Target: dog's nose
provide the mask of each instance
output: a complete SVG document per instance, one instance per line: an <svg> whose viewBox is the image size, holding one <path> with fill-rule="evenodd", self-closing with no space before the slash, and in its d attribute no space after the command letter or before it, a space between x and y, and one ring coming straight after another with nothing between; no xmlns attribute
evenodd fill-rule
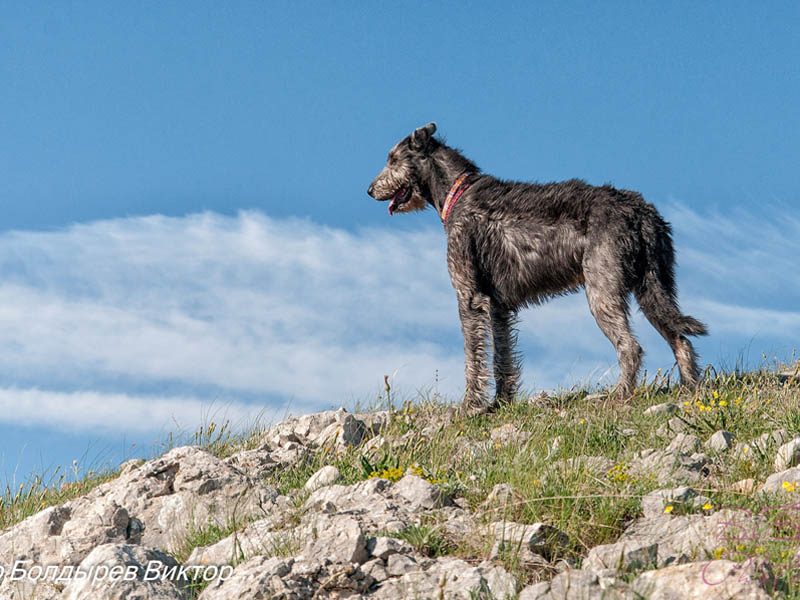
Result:
<svg viewBox="0 0 800 600"><path fill-rule="evenodd" d="M371 183L367 191L368 195L372 196L373 195L374 185L372 184Z"/></svg>

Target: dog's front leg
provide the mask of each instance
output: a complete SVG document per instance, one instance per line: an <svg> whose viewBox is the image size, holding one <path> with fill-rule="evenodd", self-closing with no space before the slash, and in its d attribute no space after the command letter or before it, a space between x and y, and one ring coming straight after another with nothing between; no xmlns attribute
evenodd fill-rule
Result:
<svg viewBox="0 0 800 600"><path fill-rule="evenodd" d="M466 389L463 409L468 412L485 410L486 388L488 380L486 353L487 349L489 300L487 296L475 292L471 293L459 294L458 304L465 349L465 363Z"/></svg>

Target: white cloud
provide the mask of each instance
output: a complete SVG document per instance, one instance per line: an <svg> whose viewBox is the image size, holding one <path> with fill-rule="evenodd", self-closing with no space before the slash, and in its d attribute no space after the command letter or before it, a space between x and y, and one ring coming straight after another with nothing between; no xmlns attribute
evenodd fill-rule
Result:
<svg viewBox="0 0 800 600"><path fill-rule="evenodd" d="M405 391L433 387L455 399L463 388L463 353L454 295L446 272L443 234L434 229L413 233L368 228L351 233L300 220L275 220L254 211L230 217L207 213L178 218L157 216L94 222L49 232L8 232L0 235L0 393L1 419L11 422L123 427L127 423L150 420L159 429L175 413L196 412L206 399L221 396L234 399L235 413L249 413L252 404L279 406L290 401L309 410L367 400L382 387L382 375L395 373L394 382ZM706 360L714 361L726 343L734 354L755 337L784 345L800 334L799 314L784 301L800 294L790 263L798 255L800 220L789 218L776 223L739 212L732 216L702 215L676 203L664 211L675 226L683 311L710 323L713 338L698 342ZM524 312L520 340L526 355L525 383L534 389L589 382L613 383L616 353L592 320L582 293ZM650 370L672 365L672 356L663 341L639 315L634 324L648 354ZM141 388L171 390L157 397L141 394ZM765 292L750 301L746 291L754 286Z"/></svg>
<svg viewBox="0 0 800 600"><path fill-rule="evenodd" d="M27 426L44 426L59 430L91 430L95 432L124 431L134 434L162 429L166 432L191 432L200 424L208 424L212 421L222 424L229 420L233 427L246 427L261 423L268 424L274 422L278 407L271 411L257 406L235 402L217 403L189 398L161 396L141 396L81 391L75 392L57 392L35 389L0 388L0 409L3 421L8 424ZM303 410L303 405L290 407L296 415Z"/></svg>

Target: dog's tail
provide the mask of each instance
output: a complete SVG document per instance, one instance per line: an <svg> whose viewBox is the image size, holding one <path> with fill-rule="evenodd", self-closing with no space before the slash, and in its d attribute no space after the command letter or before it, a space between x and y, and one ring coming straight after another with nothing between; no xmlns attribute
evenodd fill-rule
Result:
<svg viewBox="0 0 800 600"><path fill-rule="evenodd" d="M649 210L642 222L643 262L644 273L640 284L634 291L638 302L644 314L657 330L669 341L685 335L698 336L708 334L707 326L695 318L681 314L678 306L674 273L675 256L670 226L651 205L647 205Z"/></svg>

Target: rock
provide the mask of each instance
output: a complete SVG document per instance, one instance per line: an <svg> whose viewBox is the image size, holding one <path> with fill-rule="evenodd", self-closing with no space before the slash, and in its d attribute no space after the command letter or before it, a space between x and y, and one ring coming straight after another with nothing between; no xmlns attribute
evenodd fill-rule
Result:
<svg viewBox="0 0 800 600"><path fill-rule="evenodd" d="M672 417L658 428L656 433L660 436L665 437L669 437L677 433L685 431L687 427L686 423L678 417Z"/></svg>
<svg viewBox="0 0 800 600"><path fill-rule="evenodd" d="M340 473L338 468L334 466L329 465L324 467L323 467L314 473L305 484L304 489L309 492L312 492L322 487L335 483L340 477Z"/></svg>
<svg viewBox="0 0 800 600"><path fill-rule="evenodd" d="M519 594L517 600L547 600L550 596L550 582L546 581L530 585L524 588Z"/></svg>
<svg viewBox="0 0 800 600"><path fill-rule="evenodd" d="M393 486L393 494L407 503L409 511L417 511L421 509L433 509L452 504L451 500L441 492L440 488L417 476L411 473L407 474Z"/></svg>
<svg viewBox="0 0 800 600"><path fill-rule="evenodd" d="M761 577L765 581L775 581L774 577L763 564L750 566L746 568L727 560L711 560L667 567L642 573L633 582L631 588L638 594L651 600L727 600L735 598L746 598L750 600L765 600L771 597L761 582Z"/></svg>
<svg viewBox="0 0 800 600"><path fill-rule="evenodd" d="M678 433L671 443L666 447L666 452L678 454L691 454L699 451L701 444L700 439L694 435L682 433Z"/></svg>
<svg viewBox="0 0 800 600"><path fill-rule="evenodd" d="M661 450L648 449L638 452L629 464L628 473L635 478L655 478L659 485L695 483L708 471L706 466L711 459L706 455L697 453L689 456L683 453L670 452Z"/></svg>
<svg viewBox="0 0 800 600"><path fill-rule="evenodd" d="M800 467L793 467L773 474L768 477L762 488L762 491L769 492L785 492L790 494L800 492Z"/></svg>
<svg viewBox="0 0 800 600"><path fill-rule="evenodd" d="M594 572L584 569L568 569L558 574L549 582L536 584L524 589L519 596L517 600L633 600L634 596L625 582L612 577L600 577Z"/></svg>
<svg viewBox="0 0 800 600"><path fill-rule="evenodd" d="M678 487L676 488L655 490L644 496L642 500L642 505L643 513L645 518L658 517L664 514L667 506L681 505L698 509L710 502L710 498L700 495L698 495L696 491L689 487Z"/></svg>
<svg viewBox="0 0 800 600"><path fill-rule="evenodd" d="M395 554L390 555L386 561L386 572L389 577L399 577L411 572L419 570L416 561L411 557L401 554Z"/></svg>
<svg viewBox="0 0 800 600"><path fill-rule="evenodd" d="M367 550L371 556L385 560L394 554L412 554L413 548L406 541L395 538L379 536L374 538L370 538L367 543Z"/></svg>
<svg viewBox="0 0 800 600"><path fill-rule="evenodd" d="M200 595L198 600L248 600L259 597L258 594L271 589L271 584L277 579L279 584L281 578L286 576L290 573L294 560L259 556L237 566L232 576L224 581L220 580L211 583Z"/></svg>
<svg viewBox="0 0 800 600"><path fill-rule="evenodd" d="M122 476L127 474L138 468L145 463L144 459L138 458L140 459L133 459L123 462L119 467L118 472L118 476Z"/></svg>
<svg viewBox="0 0 800 600"><path fill-rule="evenodd" d="M97 547L81 562L80 567L85 572L104 573L97 569L103 565L109 569L120 566L125 568L125 572L132 567L136 569L136 578L129 581L120 578L115 581L108 577L100 578L72 579L63 592L63 600L84 600L88 598L95 600L116 600L120 598L146 598L150 600L188 600L191 596L188 579L168 578L145 581L145 574L151 566L151 561L157 561L165 568L179 567L177 561L170 556L146 547L114 544L105 544ZM161 574L165 575L165 569L161 569ZM148 573L148 580L153 577Z"/></svg>
<svg viewBox="0 0 800 600"><path fill-rule="evenodd" d="M748 478L736 482L731 486L732 490L744 494L751 494L755 489L755 480L752 478Z"/></svg>
<svg viewBox="0 0 800 600"><path fill-rule="evenodd" d="M341 447L349 445L357 445L367 436L371 434L365 423L347 412L343 407L335 411L327 411L289 419L273 427L265 434L264 438L271 446L276 447L284 446L293 442L302 445L309 445L317 447L334 444Z"/></svg>
<svg viewBox="0 0 800 600"><path fill-rule="evenodd" d="M494 522L487 527L487 537L495 539L489 558L495 559L503 552L509 552L525 562L539 562L538 557L544 557L548 560L552 560L560 555L564 554L569 542L568 535L556 528L543 523L521 524L510 522Z"/></svg>
<svg viewBox="0 0 800 600"><path fill-rule="evenodd" d="M714 452L723 452L729 450L734 444L736 437L735 435L727 431L722 430L718 430L708 439L704 446L708 450Z"/></svg>
<svg viewBox="0 0 800 600"><path fill-rule="evenodd" d="M449 557L439 557L425 569L418 569L402 576L388 579L368 597L372 600L393 600L409 598L444 598L448 600L467 600L495 598L499 600L515 597L517 580L501 567L494 567L485 563L473 567L462 560Z"/></svg>
<svg viewBox="0 0 800 600"><path fill-rule="evenodd" d="M619 542L635 541L641 544L658 544L658 566L665 566L679 562L686 562L692 558L710 555L736 536L744 536L753 526L752 518L744 511L737 511L730 509L723 509L709 515L699 514L674 516L665 514L637 520L630 524L619 538ZM758 531L766 536L770 533L766 526Z"/></svg>
<svg viewBox="0 0 800 600"><path fill-rule="evenodd" d="M311 513L321 511L329 513L345 512L358 518L365 530L373 531L382 530L394 533L400 531L414 519L415 513L405 501L400 498L395 497L394 490L397 486L384 479L375 478L363 481L351 486L332 485L321 488L311 494L304 505L304 509Z"/></svg>
<svg viewBox="0 0 800 600"><path fill-rule="evenodd" d="M642 569L657 565L658 553L658 545L653 543L630 541L596 546L590 550L581 567L595 572L610 569L617 571L624 571Z"/></svg>
<svg viewBox="0 0 800 600"><path fill-rule="evenodd" d="M373 559L363 564L361 568L364 573L379 583L385 581L388 577L385 566L385 562L380 559Z"/></svg>
<svg viewBox="0 0 800 600"><path fill-rule="evenodd" d="M528 441L531 435L529 432L521 431L512 423L507 423L499 427L493 428L489 436L493 443L503 445L512 444L522 444Z"/></svg>
<svg viewBox="0 0 800 600"><path fill-rule="evenodd" d="M644 410L643 415L670 415L678 412L678 406L670 402L665 403L657 404L650 407Z"/></svg>
<svg viewBox="0 0 800 600"><path fill-rule="evenodd" d="M790 440L790 435L786 429L781 428L773 431L762 434L758 439L753 442L754 447L763 453L767 453L773 449L784 444Z"/></svg>
<svg viewBox="0 0 800 600"><path fill-rule="evenodd" d="M308 539L300 538L301 534L305 535L306 531L295 528L287 530L275 529L279 526L283 526L283 513L279 513L270 517L246 524L243 529L239 530L211 545L207 546L196 547L188 558L187 563L193 565L216 565L241 562L258 555L266 554L273 555L277 553L284 554L288 552L296 553Z"/></svg>
<svg viewBox="0 0 800 600"><path fill-rule="evenodd" d="M13 565L21 556L39 565L77 565L97 546L108 543L137 544L142 540L142 523L131 517L129 511L109 497L93 497L85 496L56 507L49 507L13 526L0 535L0 565Z"/></svg>
<svg viewBox="0 0 800 600"><path fill-rule="evenodd" d="M359 523L355 518L347 515L334 515L320 514L313 518L306 527L311 529L311 539L306 545L301 554L306 557L318 560L328 559L332 562L357 563L364 563L369 557L366 547L366 541Z"/></svg>
<svg viewBox="0 0 800 600"><path fill-rule="evenodd" d="M279 456L285 463L275 459L270 453L268 447L263 447L259 449L240 451L225 459L226 463L254 478L261 478L269 475L283 464L287 466L299 460L304 452L299 451L294 452L290 459L287 453Z"/></svg>
<svg viewBox="0 0 800 600"><path fill-rule="evenodd" d="M783 471L800 464L800 436L798 436L779 447L777 453L774 463L775 471Z"/></svg>

